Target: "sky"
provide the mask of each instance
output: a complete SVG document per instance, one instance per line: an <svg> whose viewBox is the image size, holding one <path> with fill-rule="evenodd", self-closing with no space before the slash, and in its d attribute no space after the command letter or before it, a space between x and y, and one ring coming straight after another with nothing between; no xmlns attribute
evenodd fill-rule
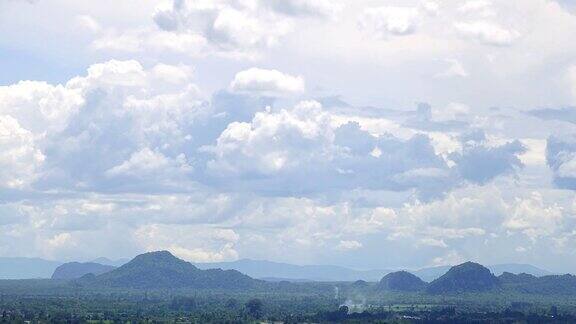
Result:
<svg viewBox="0 0 576 324"><path fill-rule="evenodd" d="M38 257L65 261L131 257L144 251L167 250L190 262L232 261L245 258L304 264L332 264L357 268L413 268L455 264L470 260L485 264L528 263L558 272L576 272L576 41L576 8L571 1L535 0L71 0L0 0L0 256Z"/></svg>

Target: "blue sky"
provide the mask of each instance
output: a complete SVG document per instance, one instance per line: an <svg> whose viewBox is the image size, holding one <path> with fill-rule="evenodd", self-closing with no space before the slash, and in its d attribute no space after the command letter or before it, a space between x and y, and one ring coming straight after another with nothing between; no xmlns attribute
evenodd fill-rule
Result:
<svg viewBox="0 0 576 324"><path fill-rule="evenodd" d="M252 258L306 264L336 264L361 268L413 268L472 260L488 264L517 262L530 263L557 271L573 271L576 233L576 110L576 46L569 41L576 30L576 17L571 6L550 0L335 1L321 0L158 0L132 1L7 0L0 4L0 256L32 256L63 260L128 257L144 251L166 249L189 261L204 262Z"/></svg>

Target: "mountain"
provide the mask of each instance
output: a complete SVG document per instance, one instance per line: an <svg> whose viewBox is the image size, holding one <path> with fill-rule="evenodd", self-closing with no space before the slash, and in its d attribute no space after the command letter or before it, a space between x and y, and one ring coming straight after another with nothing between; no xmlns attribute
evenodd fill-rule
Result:
<svg viewBox="0 0 576 324"><path fill-rule="evenodd" d="M500 283L497 277L492 274L489 269L479 264L471 262L467 262L453 267L446 273L439 278L431 282L426 289L428 293L437 294L449 293L470 292L478 292L487 291L499 287Z"/></svg>
<svg viewBox="0 0 576 324"><path fill-rule="evenodd" d="M109 272L99 275L94 278L89 276L86 277L88 283L93 284L121 288L154 289L193 288L209 288L244 289L254 287L262 283L261 281L253 279L235 270L229 270L225 271L220 269L205 270L201 270L190 263L177 258L167 251L160 251L142 254L137 256L129 262L124 265Z"/></svg>
<svg viewBox="0 0 576 324"><path fill-rule="evenodd" d="M498 276L506 272L514 274L519 274L523 273L530 274L535 276L539 276L552 275L552 272L527 264L517 264L512 263L508 264L499 264L486 266L490 271L497 276ZM452 266L439 266L437 267L433 267L425 268L417 270L411 272L425 281L430 282L438 278L447 272Z"/></svg>
<svg viewBox="0 0 576 324"><path fill-rule="evenodd" d="M564 275L551 275L539 277L527 274L520 274L504 273L498 277L504 289L506 289L524 293L546 295L572 295L576 294L576 276L568 274Z"/></svg>
<svg viewBox="0 0 576 324"><path fill-rule="evenodd" d="M62 264L62 262L52 261L36 258L20 258L2 257L0 260L0 279L27 279L46 278L50 278L56 268Z"/></svg>
<svg viewBox="0 0 576 324"><path fill-rule="evenodd" d="M115 269L117 267L90 262L87 263L71 262L70 263L66 263L57 267L52 275L51 279L66 279L66 280L79 278L87 274L91 273L95 275L99 275L110 271Z"/></svg>
<svg viewBox="0 0 576 324"><path fill-rule="evenodd" d="M383 276L392 271L389 270L369 270L365 271L359 270L355 270L343 267L327 265L296 265L260 260L241 259L233 262L207 263L199 263L195 264L198 268L205 269L211 269L215 268L236 270L246 274L254 278L281 278L285 280L292 281L296 280L299 281L305 280L314 281L351 281L362 280L375 282L380 280Z"/></svg>
<svg viewBox="0 0 576 324"><path fill-rule="evenodd" d="M397 272L393 272L388 274L382 278L378 285L378 290L389 291L418 291L424 289L426 285L426 283L418 277L406 271L399 271Z"/></svg>

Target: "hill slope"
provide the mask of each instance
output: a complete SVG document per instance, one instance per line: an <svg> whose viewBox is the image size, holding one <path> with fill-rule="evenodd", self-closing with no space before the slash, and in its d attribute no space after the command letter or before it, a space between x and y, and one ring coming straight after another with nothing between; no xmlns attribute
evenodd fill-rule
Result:
<svg viewBox="0 0 576 324"><path fill-rule="evenodd" d="M382 278L377 287L379 290L388 291L418 291L424 289L426 285L426 283L416 276L406 271L400 271L387 274L387 275Z"/></svg>
<svg viewBox="0 0 576 324"><path fill-rule="evenodd" d="M492 274L489 269L479 264L471 262L467 262L456 266L452 267L448 272L429 284L426 290L430 293L435 294L469 292L479 292L491 290L499 287L500 283L497 277Z"/></svg>
<svg viewBox="0 0 576 324"><path fill-rule="evenodd" d="M66 280L79 278L87 274L91 273L95 275L99 275L113 270L117 267L90 262L85 263L73 262L69 262L71 263L66 263L56 268L51 278L54 279L64 279Z"/></svg>
<svg viewBox="0 0 576 324"><path fill-rule="evenodd" d="M148 289L193 288L209 288L244 289L254 287L261 282L251 278L237 271L233 270L224 271L219 269L205 270L200 270L190 263L177 258L167 251L160 251L141 254L126 264L116 269L98 276L94 280L95 284L107 286L125 288Z"/></svg>

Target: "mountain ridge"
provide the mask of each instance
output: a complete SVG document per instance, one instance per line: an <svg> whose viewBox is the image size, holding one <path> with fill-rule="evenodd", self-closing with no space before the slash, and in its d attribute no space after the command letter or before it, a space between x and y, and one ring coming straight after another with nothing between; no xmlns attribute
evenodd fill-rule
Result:
<svg viewBox="0 0 576 324"><path fill-rule="evenodd" d="M286 280L296 280L300 281L304 280L321 281L354 281L359 280L374 281L378 281L385 275L394 271L386 269L362 270L356 270L341 266L325 265L297 265L286 263L263 260L241 259L236 261L228 262L204 263L195 263L196 266L202 269L211 269L216 268L237 270L254 278L282 278Z"/></svg>

